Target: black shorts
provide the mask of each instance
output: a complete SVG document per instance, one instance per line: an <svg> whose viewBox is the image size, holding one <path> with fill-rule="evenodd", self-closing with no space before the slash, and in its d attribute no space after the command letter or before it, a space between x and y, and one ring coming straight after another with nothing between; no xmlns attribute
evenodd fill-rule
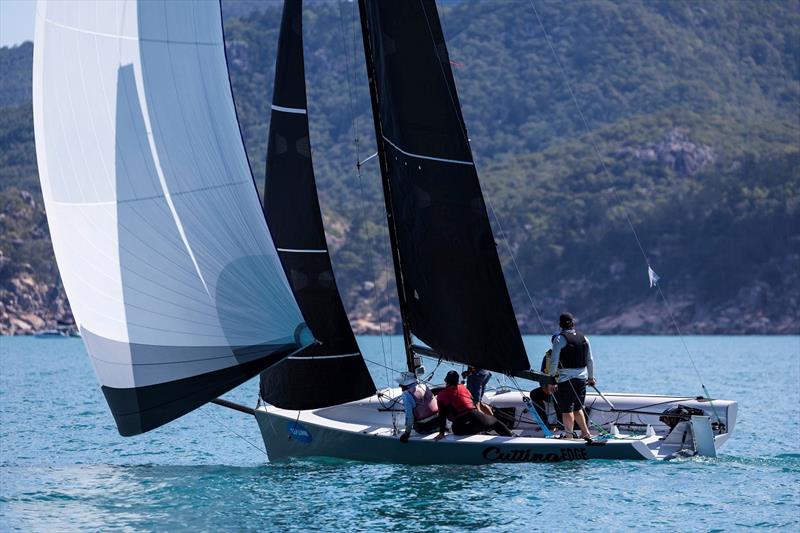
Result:
<svg viewBox="0 0 800 533"><path fill-rule="evenodd" d="M434 432L438 430L439 426L438 414L435 414L423 420L414 420L413 427L416 432L420 434L429 434Z"/></svg>
<svg viewBox="0 0 800 533"><path fill-rule="evenodd" d="M586 380L575 378L568 381L559 383L555 394L559 412L564 413L569 413L577 411L581 409L584 403L586 394Z"/></svg>
<svg viewBox="0 0 800 533"><path fill-rule="evenodd" d="M454 435L474 435L486 431L493 430L502 436L511 436L512 434L508 428L493 416L487 415L476 410L470 412L461 416L454 421L452 425L452 431Z"/></svg>

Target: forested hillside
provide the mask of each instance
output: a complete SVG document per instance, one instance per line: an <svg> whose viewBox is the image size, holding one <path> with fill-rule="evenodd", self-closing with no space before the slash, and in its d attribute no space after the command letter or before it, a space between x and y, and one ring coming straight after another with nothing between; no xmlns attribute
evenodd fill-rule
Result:
<svg viewBox="0 0 800 533"><path fill-rule="evenodd" d="M575 312L588 332L669 333L674 331L656 291L648 287L646 258L662 278L661 285L682 330L696 333L798 333L800 323L800 2L656 2L449 1L440 8L462 105L517 315L525 332L543 331L525 291L527 287L549 331L562 308ZM335 270L355 327L361 332L375 332L379 321L396 330L397 318L376 160L366 163L359 178L354 164L375 152L357 11L352 2L307 2L304 32L313 154ZM30 88L30 45L1 50L0 117L0 330L22 332L40 327L29 315L48 321L67 318L68 306L60 295L37 180L29 99L17 96ZM259 11L250 4L227 10L225 29L233 86L249 156L258 179L262 181L280 6L272 1Z"/></svg>

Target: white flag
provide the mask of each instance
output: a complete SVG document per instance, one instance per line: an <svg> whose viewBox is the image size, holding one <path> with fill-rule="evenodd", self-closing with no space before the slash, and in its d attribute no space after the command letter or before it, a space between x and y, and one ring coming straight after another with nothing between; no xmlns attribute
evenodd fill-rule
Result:
<svg viewBox="0 0 800 533"><path fill-rule="evenodd" d="M650 288L655 287L660 278L648 264L648 274L650 286Z"/></svg>

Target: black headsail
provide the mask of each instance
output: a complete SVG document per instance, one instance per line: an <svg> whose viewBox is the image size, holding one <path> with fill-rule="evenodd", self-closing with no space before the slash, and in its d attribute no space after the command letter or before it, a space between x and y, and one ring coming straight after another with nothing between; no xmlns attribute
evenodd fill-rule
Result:
<svg viewBox="0 0 800 533"><path fill-rule="evenodd" d="M367 66L390 231L396 250L395 261L401 310L411 332L447 359L499 371L527 370L529 365L503 275L466 132L437 10L434 0L359 0Z"/></svg>
<svg viewBox="0 0 800 533"><path fill-rule="evenodd" d="M375 392L375 385L368 371L351 328L336 285L326 242L316 188L310 149L304 69L302 29L302 1L286 0L281 23L268 145L264 210L287 277L307 324L320 343L288 358L264 372L261 377L261 394L263 399L276 406L288 409L306 409L323 407L367 397Z"/></svg>

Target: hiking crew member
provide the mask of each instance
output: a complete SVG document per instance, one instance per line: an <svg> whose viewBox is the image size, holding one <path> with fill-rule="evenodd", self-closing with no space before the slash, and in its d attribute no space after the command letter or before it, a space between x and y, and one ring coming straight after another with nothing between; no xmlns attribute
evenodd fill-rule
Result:
<svg viewBox="0 0 800 533"><path fill-rule="evenodd" d="M556 430L556 425L550 424L548 418L549 412L555 412L559 425L562 421L562 417L557 405L555 397L555 392L558 387L554 384L544 384L530 392L530 399L540 419L552 430ZM541 373L551 375L550 366L552 355L552 349L548 349L545 354L542 360L540 369Z"/></svg>
<svg viewBox="0 0 800 533"><path fill-rule="evenodd" d="M556 385L550 384L545 384L535 389L530 392L530 398L534 408L540 419L552 430L556 429L557 424L550 424L548 418L550 412L554 412L559 422L563 419L558 409L557 402L555 396Z"/></svg>
<svg viewBox="0 0 800 533"><path fill-rule="evenodd" d="M555 393L558 409L562 415L562 421L566 437L572 438L574 425L577 421L583 437L590 440L591 436L583 408L586 392L586 386L595 384L592 353L588 338L575 330L575 318L569 313L563 313L559 319L560 333L552 337L552 353L550 363L550 375L556 376L558 386Z"/></svg>
<svg viewBox="0 0 800 533"><path fill-rule="evenodd" d="M439 440L445 437L446 429L446 423L449 418L452 422L452 432L456 435L470 435L492 430L503 436L512 436L511 431L493 416L482 413L477 410L471 394L465 386L459 383L459 374L455 370L448 372L445 378L446 388L437 394L437 398L439 409L439 433L434 440Z"/></svg>
<svg viewBox="0 0 800 533"><path fill-rule="evenodd" d="M422 434L433 433L438 426L438 408L437 399L426 385L418 382L414 372L402 372L396 379L402 390L401 400L403 404L405 413L405 431L400 437L401 442L406 443L409 439L412 428Z"/></svg>

